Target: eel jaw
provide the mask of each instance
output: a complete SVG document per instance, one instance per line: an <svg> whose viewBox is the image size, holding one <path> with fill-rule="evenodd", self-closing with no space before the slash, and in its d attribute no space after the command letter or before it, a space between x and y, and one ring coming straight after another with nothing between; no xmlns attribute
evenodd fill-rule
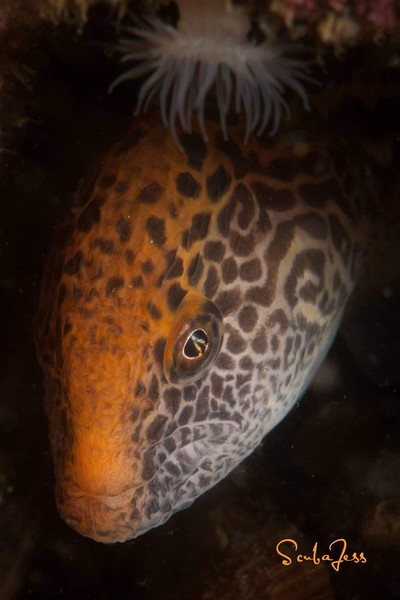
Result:
<svg viewBox="0 0 400 600"><path fill-rule="evenodd" d="M57 504L60 515L69 526L84 536L100 542L107 543L123 542L139 534L141 520L138 514L137 527L136 531L133 516L134 497L141 495L141 488L130 488L119 494L105 496L86 494L76 489L70 492L57 488Z"/></svg>
<svg viewBox="0 0 400 600"><path fill-rule="evenodd" d="M243 456L234 456L234 448L230 446L230 437L240 429L238 423L227 421L218 423L202 422L196 424L196 434L190 443L180 446L153 472L147 482L142 479L129 486L115 492L103 494L77 482L61 478L57 480L56 494L59 513L67 524L82 535L103 543L123 542L136 537L164 523L176 512L188 507L200 495L212 487L225 476L242 460ZM143 454L143 462L147 459L157 462L158 447L163 448L161 443L147 449ZM174 434L177 441L180 436L179 428Z"/></svg>

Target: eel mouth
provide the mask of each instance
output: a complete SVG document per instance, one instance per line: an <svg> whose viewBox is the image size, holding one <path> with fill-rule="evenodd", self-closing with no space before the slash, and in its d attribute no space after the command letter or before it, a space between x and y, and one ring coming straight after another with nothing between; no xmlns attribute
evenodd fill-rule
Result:
<svg viewBox="0 0 400 600"><path fill-rule="evenodd" d="M209 477L209 485L198 489L188 484L207 468L210 472L209 464L213 456L218 457L233 433L238 433L239 426L237 422L225 421L218 424L210 422L196 423L192 435L188 435L187 428L179 428L168 437L170 445L173 439L175 446L174 451L165 457L165 439L143 452L142 473L139 483L114 494L105 495L87 492L73 482L58 481L56 492L59 513L69 526L84 536L103 543L123 542L140 535L148 530L165 522L172 514L189 506L198 496L211 487L228 472L215 476Z"/></svg>
<svg viewBox="0 0 400 600"><path fill-rule="evenodd" d="M140 495L140 488L131 488L121 493L113 496L89 495L77 489L57 490L57 504L60 515L68 525L82 535L103 543L123 542L130 538L135 537L135 531L140 528L141 522L133 519L131 506L136 496Z"/></svg>

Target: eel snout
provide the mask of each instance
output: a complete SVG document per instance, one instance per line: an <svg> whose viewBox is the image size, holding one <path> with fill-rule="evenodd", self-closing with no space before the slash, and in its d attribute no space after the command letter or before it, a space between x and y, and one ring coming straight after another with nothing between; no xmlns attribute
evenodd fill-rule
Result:
<svg viewBox="0 0 400 600"><path fill-rule="evenodd" d="M77 490L71 493L63 491L58 493L58 506L61 517L74 529L84 536L105 543L123 542L130 538L135 536L134 513L134 497L139 492L135 489L129 489L119 494L104 496L86 494ZM139 520L136 527L139 529Z"/></svg>

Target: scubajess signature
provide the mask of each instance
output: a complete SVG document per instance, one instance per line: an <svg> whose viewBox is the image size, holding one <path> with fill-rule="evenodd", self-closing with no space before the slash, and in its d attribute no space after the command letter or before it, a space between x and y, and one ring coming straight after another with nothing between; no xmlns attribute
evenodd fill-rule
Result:
<svg viewBox="0 0 400 600"><path fill-rule="evenodd" d="M329 544L328 548L328 552L319 549L318 542L314 544L311 553L302 553L298 552L299 546L297 542L291 538L287 538L279 541L276 546L276 553L283 558L282 563L285 566L289 566L295 563L311 562L317 565L325 562L329 563L336 572L339 572L341 565L346 562L356 564L364 564L368 561L363 552L348 552L347 541L343 538L336 539Z"/></svg>

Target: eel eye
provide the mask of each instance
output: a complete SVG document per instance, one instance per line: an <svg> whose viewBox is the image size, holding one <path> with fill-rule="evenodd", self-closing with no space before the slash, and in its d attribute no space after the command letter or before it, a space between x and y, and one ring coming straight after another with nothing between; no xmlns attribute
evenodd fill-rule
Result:
<svg viewBox="0 0 400 600"><path fill-rule="evenodd" d="M217 306L205 297L191 292L184 299L178 309L166 343L164 358L164 373L169 383L189 385L203 376L215 360L218 354L222 343L223 327L222 316Z"/></svg>
<svg viewBox="0 0 400 600"><path fill-rule="evenodd" d="M203 357L207 352L210 345L209 336L208 338L207 332L202 329L197 329L192 332L186 341L183 348L183 355L189 360Z"/></svg>

